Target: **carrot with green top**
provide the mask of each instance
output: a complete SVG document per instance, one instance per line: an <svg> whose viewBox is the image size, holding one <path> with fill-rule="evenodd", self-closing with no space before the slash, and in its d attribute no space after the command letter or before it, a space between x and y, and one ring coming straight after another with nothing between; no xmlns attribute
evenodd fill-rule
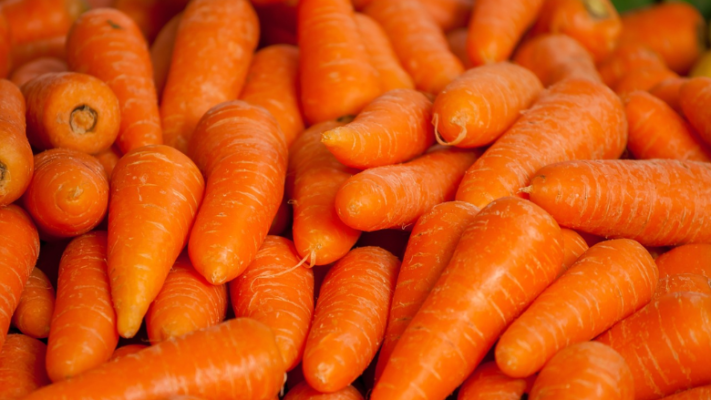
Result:
<svg viewBox="0 0 711 400"><path fill-rule="evenodd" d="M661 297L669 293L682 292L691 292L711 295L711 278L708 278L702 275L691 273L682 273L678 274L668 275L660 279L656 290L654 294L653 299Z"/></svg>
<svg viewBox="0 0 711 400"><path fill-rule="evenodd" d="M573 230L563 228L565 229L561 229L562 234L564 257L563 266L561 274L568 270L588 249L589 247L586 241L580 234Z"/></svg>
<svg viewBox="0 0 711 400"><path fill-rule="evenodd" d="M2 347L0 354L0 397L9 400L20 399L38 389L50 383L44 368L46 345L39 340L20 334L10 334Z"/></svg>
<svg viewBox="0 0 711 400"><path fill-rule="evenodd" d="M441 29L446 32L459 28L466 27L470 17L474 2L473 0L418 0Z"/></svg>
<svg viewBox="0 0 711 400"><path fill-rule="evenodd" d="M9 79L19 87L39 76L48 73L53 73L66 72L68 69L66 62L58 58L52 57L42 57L24 64L13 71Z"/></svg>
<svg viewBox="0 0 711 400"><path fill-rule="evenodd" d="M48 337L50 329L50 324L55 303L55 291L45 274L37 268L34 268L31 273L26 283L14 314L12 318L12 324L27 336L39 339Z"/></svg>
<svg viewBox="0 0 711 400"><path fill-rule="evenodd" d="M517 64L533 72L540 80L543 85L547 87L565 79L586 79L597 82L602 82L596 68L595 63L589 52L582 45L572 38L563 34L542 34L523 43L514 56L513 61Z"/></svg>
<svg viewBox="0 0 711 400"><path fill-rule="evenodd" d="M171 63L175 40L182 15L182 12L174 17L168 22L161 29L150 47L150 55L153 68L153 78L155 85L158 99L160 100L166 83Z"/></svg>
<svg viewBox="0 0 711 400"><path fill-rule="evenodd" d="M711 244L688 244L673 249L660 256L656 260L661 278L671 275L685 273L692 273L711 278Z"/></svg>
<svg viewBox="0 0 711 400"><path fill-rule="evenodd" d="M686 77L677 77L673 78L669 78L662 81L657 84L650 89L649 88L649 93L663 101L670 107L679 114L683 115L680 103L680 97L681 87L690 79Z"/></svg>
<svg viewBox="0 0 711 400"><path fill-rule="evenodd" d="M650 68L665 68L666 64L660 55L642 44L634 43L619 45L609 58L605 61L599 64L598 71L604 83L613 88L619 80L626 74L639 70Z"/></svg>
<svg viewBox="0 0 711 400"><path fill-rule="evenodd" d="M623 96L636 90L648 91L662 81L678 77L678 75L666 67L655 66L652 66L630 71L621 76L612 88L618 95Z"/></svg>
<svg viewBox="0 0 711 400"><path fill-rule="evenodd" d="M9 81L0 78L0 93L2 100L0 104L0 147L0 207L10 204L22 196L31 181L34 170L34 160L32 150L26 136L25 101L21 91Z"/></svg>
<svg viewBox="0 0 711 400"><path fill-rule="evenodd" d="M336 392L328 393L322 393L308 386L307 382L302 382L290 390L289 390L284 400L363 400L363 397L358 390L352 386L348 386Z"/></svg>
<svg viewBox="0 0 711 400"><path fill-rule="evenodd" d="M56 1L52 0L11 0L2 2L0 6L0 11L4 16L9 24L13 44L22 44L34 41L53 37L66 35L73 23L87 8L83 0Z"/></svg>
<svg viewBox="0 0 711 400"><path fill-rule="evenodd" d="M711 103L711 78L703 77L698 77L690 80L681 87L680 96L680 105L684 115L706 143L711 145L711 117L708 112L708 108Z"/></svg>
<svg viewBox="0 0 711 400"><path fill-rule="evenodd" d="M526 393L532 384L533 380L529 379L512 378L503 373L498 367L495 362L489 362L480 365L466 381L462 385L459 389L457 400L484 400L494 398L504 400L520 400L522 396Z"/></svg>

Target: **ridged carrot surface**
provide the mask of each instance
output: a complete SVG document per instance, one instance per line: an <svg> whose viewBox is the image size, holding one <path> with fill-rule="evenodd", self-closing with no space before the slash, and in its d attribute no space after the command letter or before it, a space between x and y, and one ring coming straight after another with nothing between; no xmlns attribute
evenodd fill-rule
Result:
<svg viewBox="0 0 711 400"><path fill-rule="evenodd" d="M690 80L681 87L680 96L680 105L685 116L707 144L711 146L711 116L708 111L711 100L711 78L705 77L698 77Z"/></svg>
<svg viewBox="0 0 711 400"><path fill-rule="evenodd" d="M642 44L636 43L630 43L618 46L609 58L598 66L598 71L605 84L612 87L617 83L622 76L628 73L646 68L655 67L661 68L666 66L662 57L657 53Z"/></svg>
<svg viewBox="0 0 711 400"><path fill-rule="evenodd" d="M11 203L20 198L30 183L34 169L34 162L32 150L26 136L25 107L24 97L19 89L9 81L0 78L0 93L2 100L0 104L0 141L2 145L0 149L0 207Z"/></svg>
<svg viewBox="0 0 711 400"><path fill-rule="evenodd" d="M711 397L711 385L707 385L709 386L705 386L692 389L673 395L669 396L663 398L663 400L703 400Z"/></svg>
<svg viewBox="0 0 711 400"><path fill-rule="evenodd" d="M611 87L618 95L622 96L636 90L640 90L647 91L665 80L679 77L676 73L670 70L665 66L661 67L657 66L649 66L630 71L621 76L619 80Z"/></svg>
<svg viewBox="0 0 711 400"><path fill-rule="evenodd" d="M322 393L308 386L307 382L301 382L289 391L284 399L285 400L363 400L363 397L358 390L352 386L348 386L336 392L328 393Z"/></svg>
<svg viewBox="0 0 711 400"><path fill-rule="evenodd" d="M132 354L134 354L150 346L146 345L140 344L131 344L125 345L120 347L115 350L111 356L111 360L115 359Z"/></svg>
<svg viewBox="0 0 711 400"><path fill-rule="evenodd" d="M526 379L512 378L504 374L498 367L495 362L489 362L480 365L466 381L462 385L459 389L457 400L485 400L489 399L506 400L520 400L530 385Z"/></svg>
<svg viewBox="0 0 711 400"><path fill-rule="evenodd" d="M20 87L31 80L45 73L51 73L66 72L68 69L66 62L56 57L42 57L22 65L14 70L9 79L15 84Z"/></svg>
<svg viewBox="0 0 711 400"><path fill-rule="evenodd" d="M711 279L711 244L688 244L673 249L657 258L656 262L659 268L660 278L675 274L686 273L695 273Z"/></svg>
<svg viewBox="0 0 711 400"><path fill-rule="evenodd" d="M67 35L60 35L49 38L38 40L22 44L12 46L11 51L11 58L14 67L19 66L42 57L55 57L64 60L66 57L66 51L65 47Z"/></svg>
<svg viewBox="0 0 711 400"><path fill-rule="evenodd" d="M22 292L19 302L12 319L12 324L24 334L31 337L40 339L48 336L50 328L50 324L55 303L55 291L45 274L39 268L34 268L29 277Z"/></svg>
<svg viewBox="0 0 711 400"><path fill-rule="evenodd" d="M588 250L589 246L581 235L573 230L563 228L565 229L561 229L562 234L564 257L562 273L568 270L580 257L584 253Z"/></svg>
<svg viewBox="0 0 711 400"><path fill-rule="evenodd" d="M87 9L86 4L81 0L68 0L64 1L46 0L12 0L4 1L0 7L0 11L5 17L10 26L13 43L20 44L53 37L66 35L76 18Z"/></svg>
<svg viewBox="0 0 711 400"><path fill-rule="evenodd" d="M655 299L663 296L669 293L684 292L691 292L711 295L711 278L708 278L702 275L691 273L681 273L666 276L660 279L653 298Z"/></svg>
<svg viewBox="0 0 711 400"><path fill-rule="evenodd" d="M20 399L41 387L50 383L44 368L46 345L39 340L20 334L10 334L2 347L0 354L0 397L7 400Z"/></svg>
<svg viewBox="0 0 711 400"><path fill-rule="evenodd" d="M683 115L683 111L680 104L680 99L681 87L691 78L683 77L676 77L674 78L670 78L660 82L650 89L649 93L663 101L675 111L681 115Z"/></svg>

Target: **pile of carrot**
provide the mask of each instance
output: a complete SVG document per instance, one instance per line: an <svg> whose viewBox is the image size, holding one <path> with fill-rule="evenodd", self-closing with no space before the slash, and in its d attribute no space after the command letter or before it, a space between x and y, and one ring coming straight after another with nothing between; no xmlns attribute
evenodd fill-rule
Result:
<svg viewBox="0 0 711 400"><path fill-rule="evenodd" d="M620 13L609 0L0 0L0 399L193 400L711 400L711 76L699 76L711 36L701 11L686 2L664 1Z"/></svg>

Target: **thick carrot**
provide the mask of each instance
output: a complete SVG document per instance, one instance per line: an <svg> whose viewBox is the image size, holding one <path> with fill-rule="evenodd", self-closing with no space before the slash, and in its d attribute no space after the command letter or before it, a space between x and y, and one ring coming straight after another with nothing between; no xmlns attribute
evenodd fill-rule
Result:
<svg viewBox="0 0 711 400"><path fill-rule="evenodd" d="M708 111L711 100L711 78L705 77L698 77L690 80L682 86L680 93L680 104L685 116L707 144L711 145L711 116Z"/></svg>
<svg viewBox="0 0 711 400"><path fill-rule="evenodd" d="M39 268L34 268L29 277L22 292L20 299L12 319L12 324L24 334L34 338L46 338L50 330L50 324L55 303L55 291L45 274Z"/></svg>
<svg viewBox="0 0 711 400"><path fill-rule="evenodd" d="M546 88L564 79L586 79L597 82L601 82L601 78L596 69L594 61L590 54L582 45L572 38L563 34L542 34L527 41L518 49L512 61L532 71Z"/></svg>
<svg viewBox="0 0 711 400"><path fill-rule="evenodd" d="M633 381L632 374L623 357L611 348L603 344L595 342L584 342L567 347L558 352L542 370L535 381L529 397L532 400L553 400L567 397L594 400L635 400L635 388Z"/></svg>
<svg viewBox="0 0 711 400"><path fill-rule="evenodd" d="M11 57L12 41L9 23L3 14L0 12L0 78L6 78L12 69L12 61Z"/></svg>
<svg viewBox="0 0 711 400"><path fill-rule="evenodd" d="M183 395L214 399L242 399L249 400L270 399L278 393L283 381L285 372L274 335L267 326L248 318L239 318L174 339L162 342L133 354L101 365L74 378L53 384L30 394L25 400L68 399L90 398L96 400L122 399L128 397L150 400L158 400Z"/></svg>
<svg viewBox="0 0 711 400"><path fill-rule="evenodd" d="M669 293L682 292L691 292L711 295L711 278L708 278L702 275L691 273L683 273L681 274L675 274L666 276L660 279L653 297L655 299L663 296Z"/></svg>
<svg viewBox="0 0 711 400"><path fill-rule="evenodd" d="M550 165L538 171L527 190L532 201L544 208L563 226L605 237L623 237L633 239L647 246L667 246L690 243L711 243L711 209L707 204L711 191L711 167L708 163L671 160L602 160L598 161L573 161Z"/></svg>
<svg viewBox="0 0 711 400"><path fill-rule="evenodd" d="M111 146L110 148L102 152L95 154L94 157L100 162L110 180L114 168L116 166L122 155L119 149L115 146Z"/></svg>
<svg viewBox="0 0 711 400"><path fill-rule="evenodd" d="M462 385L459 389L457 400L484 400L488 399L509 400L520 400L530 386L526 379L514 378L508 376L499 369L495 362L489 362L480 365Z"/></svg>
<svg viewBox="0 0 711 400"><path fill-rule="evenodd" d="M65 60L66 51L65 47L67 35L62 35L30 42L23 44L13 45L11 49L11 60L14 68L43 57L53 57Z"/></svg>
<svg viewBox="0 0 711 400"><path fill-rule="evenodd" d="M347 180L338 191L335 200L336 211L343 222L352 228L364 231L372 231L389 228L405 229L432 207L444 201L452 200L458 184L467 168L476 160L479 152L438 146L423 156L404 164L372 168L357 174Z"/></svg>
<svg viewBox="0 0 711 400"><path fill-rule="evenodd" d="M57 300L51 323L48 345L46 367L50 378L55 382L80 374L109 360L116 347L119 338L116 326L116 315L112 305L106 259L107 249L107 233L102 231L95 231L76 238L68 245L61 258L57 288Z"/></svg>
<svg viewBox="0 0 711 400"><path fill-rule="evenodd" d="M564 255L563 266L561 274L568 270L588 249L589 247L584 238L580 234L573 230L569 229L561 229L562 235L562 240Z"/></svg>
<svg viewBox="0 0 711 400"><path fill-rule="evenodd" d="M670 107L682 116L683 114L680 103L680 97L681 87L690 79L685 77L676 77L674 78L670 78L660 82L654 86L649 91L649 93L663 101Z"/></svg>
<svg viewBox="0 0 711 400"><path fill-rule="evenodd" d="M302 382L288 392L284 400L363 400L363 397L357 389L350 385L336 392L328 393L322 393L312 388L305 382Z"/></svg>
<svg viewBox="0 0 711 400"><path fill-rule="evenodd" d="M336 392L348 386L361 374L372 361L382 341L400 262L397 258L387 251L378 247L362 247L353 250L330 269L322 285L316 306L313 322L306 343L303 359L303 369L306 380L311 387L322 392Z"/></svg>
<svg viewBox="0 0 711 400"><path fill-rule="evenodd" d="M418 0L441 29L446 32L467 26L472 11L474 0Z"/></svg>
<svg viewBox="0 0 711 400"><path fill-rule="evenodd" d="M623 107L618 97L604 85L586 80L566 80L554 85L541 95L538 101L502 136L480 157L466 173L457 191L456 199L470 202L481 208L498 197L521 196L520 189L527 185L538 169L552 163L573 159L617 158L623 153L627 139L627 126Z"/></svg>
<svg viewBox="0 0 711 400"><path fill-rule="evenodd" d="M50 383L44 368L46 345L39 340L20 334L9 334L0 352L0 397L7 400L20 399L41 387Z"/></svg>
<svg viewBox="0 0 711 400"><path fill-rule="evenodd" d="M135 22L149 43L153 42L161 30L169 21L173 17L185 8L190 0L115 0L111 6L126 14Z"/></svg>
<svg viewBox="0 0 711 400"><path fill-rule="evenodd" d="M711 244L690 244L677 247L660 256L656 260L661 278L671 275L685 273L692 273L711 278Z"/></svg>
<svg viewBox="0 0 711 400"><path fill-rule="evenodd" d="M168 274L158 295L151 305L146 315L146 326L150 343L156 343L194 331L218 324L225 319L228 301L226 285L212 285L203 278L192 266L186 253L182 253L178 258Z"/></svg>
<svg viewBox="0 0 711 400"><path fill-rule="evenodd" d="M136 149L123 156L112 173L108 231L108 269L111 282L111 295L117 315L118 330L122 337L129 338L135 335L150 304L157 296L171 267L184 247L203 195L204 182L199 170L188 157L168 146L156 145Z"/></svg>
<svg viewBox="0 0 711 400"><path fill-rule="evenodd" d="M364 12L380 24L386 33L403 67L411 76L417 89L434 94L438 93L448 84L463 72L463 65L449 49L446 38L424 6L418 1L382 0L373 0L369 6L365 8Z"/></svg>
<svg viewBox="0 0 711 400"><path fill-rule="evenodd" d="M630 43L631 44L620 45L607 60L599 64L598 71L604 83L611 87L615 86L622 76L631 72L648 68L662 68L666 66L661 56L657 53L642 44Z"/></svg>
<svg viewBox="0 0 711 400"><path fill-rule="evenodd" d="M241 101L232 101L216 106L206 113L196 130L190 149L191 155L207 178L207 185L204 202L197 217L190 237L189 254L195 268L212 284L222 284L240 275L252 261L268 232L275 215L282 201L287 163L287 149L284 138L274 117L263 108L250 105Z"/></svg>
<svg viewBox="0 0 711 400"><path fill-rule="evenodd" d="M138 28L129 17L115 9L95 9L83 14L74 25L67 38L67 60L70 70L95 76L107 83L118 99L121 110L121 123L117 143L123 154L142 146L162 143L161 127L150 57L147 45Z"/></svg>
<svg viewBox="0 0 711 400"><path fill-rule="evenodd" d="M68 69L67 64L61 59L53 57L42 57L27 63L14 70L10 78L11 81L19 87L21 87L26 83L35 78L44 74L53 73L66 72Z"/></svg>
<svg viewBox="0 0 711 400"><path fill-rule="evenodd" d="M182 13L173 17L169 22L164 25L151 45L150 49L150 53L153 70L153 77L156 89L158 99L161 98L167 79L170 67L172 61L172 57L175 40L182 15Z"/></svg>
<svg viewBox="0 0 711 400"><path fill-rule="evenodd" d="M465 70L467 70L473 67L467 53L467 46L468 28L460 28L448 32L446 36L450 50L461 62Z"/></svg>
<svg viewBox="0 0 711 400"><path fill-rule="evenodd" d="M119 347L115 350L111 356L110 360L112 360L132 354L134 354L150 346L140 344L130 344Z"/></svg>
<svg viewBox="0 0 711 400"><path fill-rule="evenodd" d="M621 76L612 88L617 94L622 96L636 90L648 91L659 83L665 80L678 77L678 75L666 67L654 66L649 66L651 67L642 68L628 72Z"/></svg>
<svg viewBox="0 0 711 400"><path fill-rule="evenodd" d="M87 10L86 4L81 0L56 1L52 0L11 0L0 3L0 11L5 17L10 26L13 44L21 44L43 39L66 35L72 24L82 12Z"/></svg>
<svg viewBox="0 0 711 400"><path fill-rule="evenodd" d="M297 47L290 45L274 45L259 50L253 58L240 99L248 103L265 108L275 117L281 130L284 134L287 146L291 145L298 135L304 131L304 124L301 113L299 101L298 69L299 63L299 51Z"/></svg>
<svg viewBox="0 0 711 400"><path fill-rule="evenodd" d="M0 165L0 207L7 205L20 198L30 183L34 169L34 162L32 150L26 136L25 109L25 102L22 94L18 88L8 80L0 79L0 122Z"/></svg>
<svg viewBox="0 0 711 400"><path fill-rule="evenodd" d="M665 397L663 400L702 400L706 399L711 398L711 384L706 386L699 387L681 392L677 394Z"/></svg>
<svg viewBox="0 0 711 400"><path fill-rule="evenodd" d="M657 299L635 314L617 324L596 340L608 345L620 353L630 367L634 380L635 399L642 400L656 399L680 390L711 383L711 365L707 362L711 354L711 296L699 293L683 292L668 294Z"/></svg>
<svg viewBox="0 0 711 400"><path fill-rule="evenodd" d="M523 110L527 109L536 99L543 88L541 83L535 74L523 67L506 62L482 66L469 70L453 81L436 97L432 110L432 122L438 135L438 143L467 148L480 147L491 143L508 129L518 118Z"/></svg>
<svg viewBox="0 0 711 400"><path fill-rule="evenodd" d="M398 340L407 327L434 286L442 272L449 262L462 234L479 210L473 205L463 202L446 202L437 205L419 218L412 231L398 276L383 343L380 352L375 373L376 381L380 376Z"/></svg>
<svg viewBox="0 0 711 400"><path fill-rule="evenodd" d="M268 236L253 261L241 276L230 283L230 295L234 312L237 317L250 317L267 325L273 330L287 371L297 366L300 362L310 325L314 307L314 284L313 271L299 265L299 256L290 240L275 236Z"/></svg>

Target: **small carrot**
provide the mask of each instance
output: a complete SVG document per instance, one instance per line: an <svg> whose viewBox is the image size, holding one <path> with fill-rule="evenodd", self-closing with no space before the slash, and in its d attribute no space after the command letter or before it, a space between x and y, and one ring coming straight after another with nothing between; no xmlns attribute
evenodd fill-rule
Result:
<svg viewBox="0 0 711 400"><path fill-rule="evenodd" d="M685 77L676 77L663 80L654 86L649 91L649 93L663 101L670 107L679 114L683 115L680 103L680 95L681 87L690 79Z"/></svg>
<svg viewBox="0 0 711 400"><path fill-rule="evenodd" d="M58 58L52 57L42 57L27 63L14 70L10 78L11 81L19 87L21 87L26 83L43 74L52 73L66 72L68 69L66 62Z"/></svg>
<svg viewBox="0 0 711 400"><path fill-rule="evenodd" d="M46 345L39 340L20 334L9 334L0 352L0 397L7 400L20 399L43 386L50 383L44 368Z"/></svg>
<svg viewBox="0 0 711 400"><path fill-rule="evenodd" d="M480 365L462 385L459 389L457 400L483 400L496 398L502 400L520 400L523 395L529 391L530 384L526 379L512 378L501 372L495 362L489 362Z"/></svg>
<svg viewBox="0 0 711 400"><path fill-rule="evenodd" d="M479 153L475 151L465 151L453 148L434 147L432 151L408 163L368 169L349 178L338 191L335 200L336 211L343 222L352 228L364 231L372 231L389 228L397 228L404 229L415 222L418 218L432 207L444 201L452 200L458 184L467 168L475 161Z"/></svg>
<svg viewBox="0 0 711 400"><path fill-rule="evenodd" d="M450 51L445 37L433 18L419 1L381 0L374 0L364 9L364 13L379 23L389 38L395 52L403 67L411 76L417 89L434 94L438 93L448 84L463 72L463 66L454 54Z"/></svg>
<svg viewBox="0 0 711 400"><path fill-rule="evenodd" d="M634 71L650 68L665 68L666 64L660 55L642 44L630 43L631 44L620 45L607 60L601 63L597 69L604 83L613 88L623 76Z"/></svg>
<svg viewBox="0 0 711 400"><path fill-rule="evenodd" d="M681 392L677 394L665 397L661 400L701 400L711 398L711 385L700 387Z"/></svg>
<svg viewBox="0 0 711 400"><path fill-rule="evenodd" d="M122 155L119 149L115 146L111 146L110 148L104 151L98 153L93 156L100 162L110 180L114 168L116 166Z"/></svg>
<svg viewBox="0 0 711 400"><path fill-rule="evenodd" d="M685 116L707 144L711 145L711 116L708 112L708 108L711 103L711 78L705 77L698 77L690 80L682 86L680 94L680 104Z"/></svg>
<svg viewBox="0 0 711 400"><path fill-rule="evenodd" d="M530 400L552 400L567 397L595 400L635 400L635 389L631 372L623 357L611 348L603 344L595 342L587 342L572 345L561 350L548 362L536 379L530 394Z"/></svg>
<svg viewBox="0 0 711 400"><path fill-rule="evenodd" d="M184 247L203 196L204 180L198 169L190 159L173 148L161 144L136 149L123 156L113 171L111 182L111 194L109 206L108 237L108 251L107 256L112 298L117 317L118 330L122 337L132 338L138 330L151 302L156 298L171 267Z"/></svg>
<svg viewBox="0 0 711 400"><path fill-rule="evenodd" d="M614 86L612 87L617 94L622 96L636 90L648 91L662 81L678 77L678 75L666 67L650 66L651 67L642 68L628 72L621 76Z"/></svg>
<svg viewBox="0 0 711 400"><path fill-rule="evenodd" d="M476 161L466 173L457 191L456 199L470 202L480 208L497 198L508 196L522 196L519 190L527 185L538 169L552 163L572 159L618 158L623 151L627 140L627 125L622 104L617 96L604 85L586 80L565 80L554 85L543 93L534 105Z"/></svg>
<svg viewBox="0 0 711 400"><path fill-rule="evenodd" d="M55 291L45 274L37 268L34 268L31 273L23 290L18 304L12 319L12 324L20 330L25 335L38 339L47 337L50 329L50 324L55 303Z"/></svg>
<svg viewBox="0 0 711 400"><path fill-rule="evenodd" d="M561 229L562 234L564 257L562 270L561 274L568 270L588 249L589 247L584 238L580 234L573 230L569 229Z"/></svg>
<svg viewBox="0 0 711 400"><path fill-rule="evenodd" d="M711 278L708 278L702 275L690 273L684 273L680 274L675 274L666 276L660 279L656 290L654 294L653 299L661 297L669 293L682 292L691 292L711 295Z"/></svg>
<svg viewBox="0 0 711 400"><path fill-rule="evenodd" d="M348 386L336 392L328 393L322 393L308 386L307 382L302 382L288 392L284 400L363 400L363 397L358 390L352 386Z"/></svg>
<svg viewBox="0 0 711 400"><path fill-rule="evenodd" d="M22 94L18 88L8 80L0 79L0 122L0 165L0 207L10 204L22 196L32 179L34 168L34 161L31 147L26 137L25 108L25 102Z"/></svg>
<svg viewBox="0 0 711 400"><path fill-rule="evenodd" d="M656 260L661 278L675 274L690 273L698 274L711 279L711 244L689 244L675 248L660 256Z"/></svg>
<svg viewBox="0 0 711 400"><path fill-rule="evenodd" d="M427 12L434 20L441 29L446 32L467 26L472 11L474 0L418 0Z"/></svg>
<svg viewBox="0 0 711 400"><path fill-rule="evenodd" d="M51 0L13 0L1 2L0 11L5 17L9 23L13 44L21 44L52 37L66 35L72 24L82 12L86 11L87 7L82 0L55 1Z"/></svg>
<svg viewBox="0 0 711 400"><path fill-rule="evenodd" d="M46 366L50 379L55 382L74 376L93 368L109 360L116 347L119 338L116 326L116 315L112 305L106 259L107 249L107 233L102 231L95 231L73 239L64 252L60 262L57 286L57 298L49 335Z"/></svg>
<svg viewBox="0 0 711 400"><path fill-rule="evenodd" d="M168 22L161 29L150 47L150 55L153 68L153 78L155 85L158 99L161 98L167 79L171 63L175 40L182 15L182 12L174 17Z"/></svg>
<svg viewBox="0 0 711 400"><path fill-rule="evenodd" d="M467 148L480 147L491 143L508 129L520 115L522 111L528 108L536 99L543 88L541 83L534 73L520 66L505 62L482 66L469 70L450 83L437 97L432 108L432 122L438 135L438 143Z"/></svg>
<svg viewBox="0 0 711 400"><path fill-rule="evenodd" d="M598 161L572 161L550 165L538 171L527 190L532 201L545 209L563 226L605 237L623 237L633 239L647 246L666 246L690 243L711 243L711 208L706 206L711 192L711 167L706 163L690 161L666 160L602 160Z"/></svg>
<svg viewBox="0 0 711 400"><path fill-rule="evenodd" d="M12 41L9 23L3 14L0 11L0 78L6 78L11 71L12 65L11 53L12 47Z"/></svg>
<svg viewBox="0 0 711 400"><path fill-rule="evenodd" d="M398 259L386 250L378 247L362 247L353 250L330 269L321 288L314 315L312 326L307 339L303 357L303 369L306 380L311 387L322 392L334 392L344 389L350 384L363 372L373 359L382 341L386 326L388 312L400 263ZM348 347L341 344L349 343Z"/></svg>
<svg viewBox="0 0 711 400"><path fill-rule="evenodd" d="M168 1L158 0L115 0L110 7L115 8L130 17L137 25L149 43L154 41L162 27L163 27L177 14L185 8L190 0L172 0Z"/></svg>
<svg viewBox="0 0 711 400"><path fill-rule="evenodd" d="M461 62L465 70L472 68L473 66L467 53L467 46L468 28L460 28L448 32L446 36L450 50Z"/></svg>
<svg viewBox="0 0 711 400"><path fill-rule="evenodd" d="M134 354L140 351L149 347L149 346L141 344L130 344L119 347L115 350L111 356L110 360L118 359L118 358L130 355L130 354Z"/></svg>
<svg viewBox="0 0 711 400"><path fill-rule="evenodd" d="M61 60L65 60L66 51L65 47L67 35L61 35L53 37L34 41L23 44L13 45L11 49L11 60L14 68L43 57L53 57Z"/></svg>

